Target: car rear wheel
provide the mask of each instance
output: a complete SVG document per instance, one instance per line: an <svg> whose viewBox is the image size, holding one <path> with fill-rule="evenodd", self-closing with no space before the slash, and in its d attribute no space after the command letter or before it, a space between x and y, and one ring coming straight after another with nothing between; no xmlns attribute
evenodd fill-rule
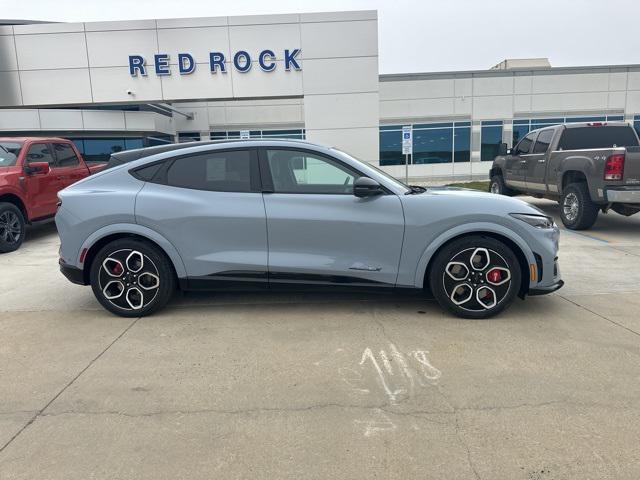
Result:
<svg viewBox="0 0 640 480"><path fill-rule="evenodd" d="M594 224L597 218L599 211L599 207L592 202L589 192L588 187L586 183L572 183L564 188L560 202L562 223L569 229L576 230L583 230L591 228Z"/></svg>
<svg viewBox="0 0 640 480"><path fill-rule="evenodd" d="M515 191L507 187L505 183L502 175L495 175L491 177L489 189L490 193L508 196L513 196L517 193Z"/></svg>
<svg viewBox="0 0 640 480"><path fill-rule="evenodd" d="M142 317L153 313L165 306L175 291L175 276L170 261L163 252L149 243L133 239L119 239L108 244L100 250L91 265L90 278L92 289L98 301L110 312L123 317Z"/></svg>
<svg viewBox="0 0 640 480"><path fill-rule="evenodd" d="M434 296L441 306L461 318L482 319L491 317L508 307L513 301L519 290L521 283L521 268L515 253L505 244L495 239L478 235L471 235L454 241L444 247L435 258L429 272L429 285Z"/></svg>
<svg viewBox="0 0 640 480"><path fill-rule="evenodd" d="M16 250L23 244L25 233L25 222L23 214L18 207L11 203L2 202L0 205L0 253L8 253Z"/></svg>

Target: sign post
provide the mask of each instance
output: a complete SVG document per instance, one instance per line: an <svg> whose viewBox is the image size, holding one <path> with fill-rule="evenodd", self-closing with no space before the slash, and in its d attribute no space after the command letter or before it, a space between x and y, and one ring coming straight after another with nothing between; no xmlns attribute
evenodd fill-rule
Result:
<svg viewBox="0 0 640 480"><path fill-rule="evenodd" d="M402 152L405 157L405 183L409 184L408 183L408 173L409 155L412 155L412 144L413 146L412 137L412 126L402 126Z"/></svg>

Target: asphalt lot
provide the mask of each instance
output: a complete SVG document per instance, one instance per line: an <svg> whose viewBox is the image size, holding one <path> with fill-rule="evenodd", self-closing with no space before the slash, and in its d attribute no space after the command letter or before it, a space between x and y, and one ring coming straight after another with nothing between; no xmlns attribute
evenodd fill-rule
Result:
<svg viewBox="0 0 640 480"><path fill-rule="evenodd" d="M581 233L563 231L559 263L567 285L556 294L519 301L500 317L486 321L461 320L444 314L433 300L414 297L308 294L186 294L157 316L131 320L112 316L100 308L89 289L69 284L57 271L58 238L52 223L32 228L21 251L0 256L0 479L193 479L278 478L525 479L639 479L640 470L640 217L625 218L612 213L601 217L593 230ZM526 199L550 212L557 213L557 205L544 200Z"/></svg>

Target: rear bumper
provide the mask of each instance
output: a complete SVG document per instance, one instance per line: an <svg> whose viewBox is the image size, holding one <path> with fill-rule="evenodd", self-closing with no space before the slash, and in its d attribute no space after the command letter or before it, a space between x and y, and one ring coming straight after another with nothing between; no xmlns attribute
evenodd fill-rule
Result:
<svg viewBox="0 0 640 480"><path fill-rule="evenodd" d="M628 188L622 187L617 188L606 188L606 198L607 202L612 203L623 203L640 204L640 188L636 187Z"/></svg>
<svg viewBox="0 0 640 480"><path fill-rule="evenodd" d="M84 274L83 270L73 266L65 264L66 263L59 262L61 272L70 282L81 285L88 285L84 280Z"/></svg>
<svg viewBox="0 0 640 480"><path fill-rule="evenodd" d="M529 290L528 295L532 296L545 295L556 291L560 289L564 284L564 280L558 280L557 282L551 285L543 287L539 287Z"/></svg>

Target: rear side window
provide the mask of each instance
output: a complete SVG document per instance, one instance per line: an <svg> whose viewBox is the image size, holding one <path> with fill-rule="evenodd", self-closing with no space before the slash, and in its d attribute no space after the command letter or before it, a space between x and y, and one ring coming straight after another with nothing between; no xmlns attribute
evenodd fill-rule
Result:
<svg viewBox="0 0 640 480"><path fill-rule="evenodd" d="M638 140L635 135L633 129L629 126L589 126L585 127L566 128L563 133L559 143L559 150L594 149L633 146L638 146Z"/></svg>
<svg viewBox="0 0 640 480"><path fill-rule="evenodd" d="M56 160L56 167L71 167L79 165L79 160L75 152L72 147L68 144L53 144L53 148L55 152Z"/></svg>
<svg viewBox="0 0 640 480"><path fill-rule="evenodd" d="M539 134L536 140L534 147L533 153L538 154L542 153L546 153L552 140L554 131L552 130L542 130Z"/></svg>
<svg viewBox="0 0 640 480"><path fill-rule="evenodd" d="M0 167L7 166L11 166L15 165L18 156L19 156L22 145L21 143L7 142L0 142Z"/></svg>
<svg viewBox="0 0 640 480"><path fill-rule="evenodd" d="M51 168L54 164L54 158L51 151L49 144L41 143L30 145L26 158L26 162L27 164L35 162L47 162Z"/></svg>
<svg viewBox="0 0 640 480"><path fill-rule="evenodd" d="M235 192L251 192L251 153L247 150L234 150L236 151L212 152L204 154L179 158L174 161L167 171L167 185L200 190Z"/></svg>
<svg viewBox="0 0 640 480"><path fill-rule="evenodd" d="M164 162L160 162L149 166L139 168L133 171L133 175L137 178L144 181L151 181L155 176L158 171L164 166ZM105 168L106 169L119 165L119 164L112 165L111 162L113 160L113 156L112 158Z"/></svg>

